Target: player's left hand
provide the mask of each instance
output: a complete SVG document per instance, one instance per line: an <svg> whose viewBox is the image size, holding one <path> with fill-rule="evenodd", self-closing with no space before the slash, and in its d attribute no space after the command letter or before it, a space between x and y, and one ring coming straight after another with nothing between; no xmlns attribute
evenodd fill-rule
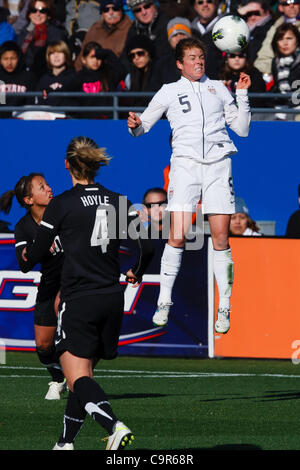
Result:
<svg viewBox="0 0 300 470"><path fill-rule="evenodd" d="M249 89L249 88L251 85L251 80L249 75L241 71L239 79L237 83L236 89Z"/></svg>
<svg viewBox="0 0 300 470"><path fill-rule="evenodd" d="M126 281L129 283L133 284L133 287L138 287L140 284L141 280L138 280L134 274L133 273L131 269L127 271L126 276Z"/></svg>

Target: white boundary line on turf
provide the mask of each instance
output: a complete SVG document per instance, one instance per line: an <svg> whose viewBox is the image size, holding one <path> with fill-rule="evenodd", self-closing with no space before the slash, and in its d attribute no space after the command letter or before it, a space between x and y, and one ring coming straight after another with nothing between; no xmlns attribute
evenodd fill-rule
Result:
<svg viewBox="0 0 300 470"><path fill-rule="evenodd" d="M264 373L260 374L248 373L233 373L195 372L183 372L161 371L139 371L117 370L108 370L96 369L95 372L104 373L101 375L94 375L95 378L123 378L127 377L144 378L200 378L239 377L258 377L281 378L295 378L300 379L300 375L280 374L272 374ZM4 375L0 374L0 378L49 378L48 375L26 375L16 374ZM37 370L44 371L44 368L32 367L8 366L0 366L0 371L3 369Z"/></svg>

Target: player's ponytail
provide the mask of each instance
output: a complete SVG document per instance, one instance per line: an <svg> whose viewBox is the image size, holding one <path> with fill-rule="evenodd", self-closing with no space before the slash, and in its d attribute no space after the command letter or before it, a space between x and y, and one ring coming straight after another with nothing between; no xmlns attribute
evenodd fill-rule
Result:
<svg viewBox="0 0 300 470"><path fill-rule="evenodd" d="M10 190L4 193L0 198L0 210L7 214L10 212L12 206L13 200L14 195L21 206L27 209L31 208L25 203L24 198L30 196L31 196L31 189L32 179L36 176L44 176L40 173L31 173L30 175L21 177L15 186L14 190Z"/></svg>
<svg viewBox="0 0 300 470"><path fill-rule="evenodd" d="M99 148L97 144L91 139L87 137L80 136L72 139L68 146L66 156L70 166L70 171L77 180L86 179L92 182L101 166L108 165L110 157L108 157L104 148Z"/></svg>
<svg viewBox="0 0 300 470"><path fill-rule="evenodd" d="M6 214L7 214L10 212L13 200L14 194L15 196L15 192L14 190L10 190L6 192L2 194L2 195L0 198L0 210Z"/></svg>

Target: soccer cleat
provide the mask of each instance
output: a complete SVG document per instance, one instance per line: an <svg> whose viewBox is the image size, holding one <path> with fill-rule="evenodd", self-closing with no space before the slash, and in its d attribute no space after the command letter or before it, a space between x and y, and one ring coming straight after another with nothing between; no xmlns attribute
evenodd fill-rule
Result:
<svg viewBox="0 0 300 470"><path fill-rule="evenodd" d="M61 395L67 388L66 383L66 379L64 379L64 381L60 383L58 382L49 382L49 389L45 397L46 400L59 400Z"/></svg>
<svg viewBox="0 0 300 470"><path fill-rule="evenodd" d="M221 333L223 334L227 333L230 328L230 320L229 316L230 314L230 310L231 309L227 308L222 309L220 308L217 313L217 319L215 325L215 330L217 333Z"/></svg>
<svg viewBox="0 0 300 470"><path fill-rule="evenodd" d="M152 319L153 324L158 327L166 325L168 321L168 317L170 309L170 307L174 304L170 303L160 303L158 306Z"/></svg>
<svg viewBox="0 0 300 470"><path fill-rule="evenodd" d="M128 427L123 423L119 421L116 422L114 429L114 433L111 435L103 439L103 440L107 440L106 450L123 450L127 445L131 445L131 444L134 439L134 437L132 433Z"/></svg>
<svg viewBox="0 0 300 470"><path fill-rule="evenodd" d="M56 443L53 449L54 450L74 450L74 446L73 443L60 443L62 444Z"/></svg>

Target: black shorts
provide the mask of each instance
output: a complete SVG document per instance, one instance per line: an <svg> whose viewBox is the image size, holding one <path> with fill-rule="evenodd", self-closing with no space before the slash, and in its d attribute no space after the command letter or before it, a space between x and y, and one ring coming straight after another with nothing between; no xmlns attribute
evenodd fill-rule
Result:
<svg viewBox="0 0 300 470"><path fill-rule="evenodd" d="M55 313L54 307L55 297L54 297L44 301L38 301L35 306L34 313L34 324L40 326L51 326L56 327L57 325L57 317Z"/></svg>
<svg viewBox="0 0 300 470"><path fill-rule="evenodd" d="M58 324L55 341L56 348L59 353L67 351L78 357L89 358L95 357L105 359L112 359L116 357L124 310L124 292L118 292L113 294L105 294L89 295L61 302L59 306Z"/></svg>

